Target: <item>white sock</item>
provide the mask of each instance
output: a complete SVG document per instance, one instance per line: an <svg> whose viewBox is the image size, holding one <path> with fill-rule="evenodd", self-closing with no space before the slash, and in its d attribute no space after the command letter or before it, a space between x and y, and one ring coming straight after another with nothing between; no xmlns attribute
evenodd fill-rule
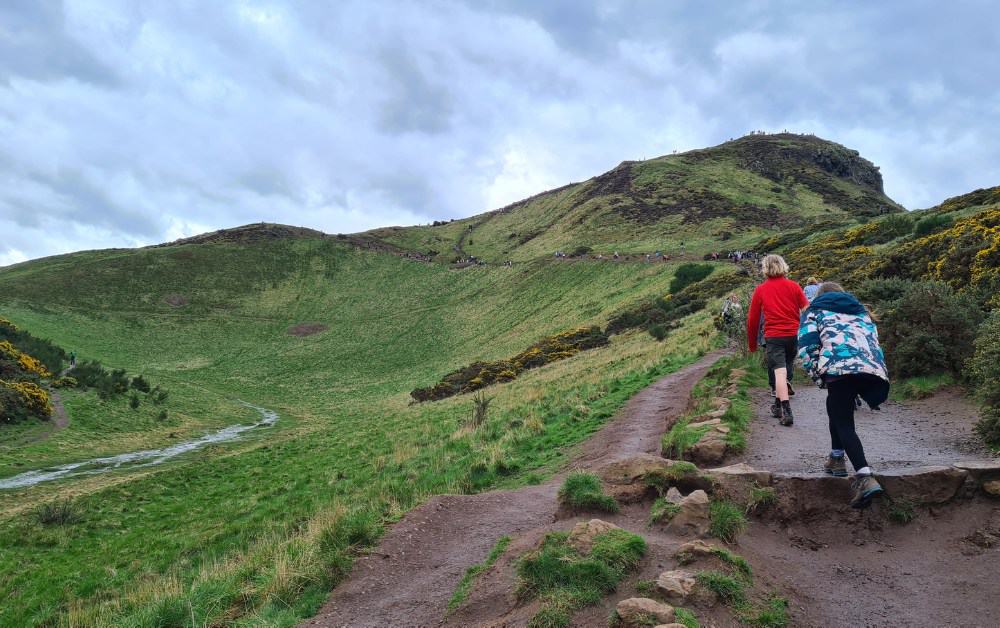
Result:
<svg viewBox="0 0 1000 628"><path fill-rule="evenodd" d="M856 473L858 475L872 475L873 473L871 467L867 466L857 470Z"/></svg>

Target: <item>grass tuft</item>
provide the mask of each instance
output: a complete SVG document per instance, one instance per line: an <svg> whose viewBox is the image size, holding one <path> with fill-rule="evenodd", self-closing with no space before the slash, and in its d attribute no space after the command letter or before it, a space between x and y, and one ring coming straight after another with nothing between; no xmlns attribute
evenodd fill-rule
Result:
<svg viewBox="0 0 1000 628"><path fill-rule="evenodd" d="M889 500L889 506L887 512L887 517L896 524L903 525L910 523L917 517L916 504L911 500L907 498L894 498Z"/></svg>
<svg viewBox="0 0 1000 628"><path fill-rule="evenodd" d="M713 548L712 553L722 561L736 568L739 573L749 581L752 580L752 569L749 563L742 557L724 548Z"/></svg>
<svg viewBox="0 0 1000 628"><path fill-rule="evenodd" d="M715 571L704 571L696 574L696 578L699 584L716 593L723 602L731 606L738 606L746 603L747 599L745 590L746 584L743 580Z"/></svg>
<svg viewBox="0 0 1000 628"><path fill-rule="evenodd" d="M687 628L701 628L697 618L692 611L684 608L675 608L675 622L682 624Z"/></svg>
<svg viewBox="0 0 1000 628"><path fill-rule="evenodd" d="M68 499L44 503L35 510L35 517L38 522L43 525L67 525L77 523L82 520L82 516L77 506Z"/></svg>
<svg viewBox="0 0 1000 628"><path fill-rule="evenodd" d="M728 543L734 543L747 527L747 520L742 508L735 504L725 501L713 501L710 505L710 534Z"/></svg>
<svg viewBox="0 0 1000 628"><path fill-rule="evenodd" d="M698 473L698 468L693 463L685 461L676 461L667 468L659 469L655 469L645 474L643 479L646 486L655 488L661 495L665 494L672 486L676 486L679 482Z"/></svg>
<svg viewBox="0 0 1000 628"><path fill-rule="evenodd" d="M654 501L649 518L649 525L657 523L666 523L672 520L681 510L680 505L662 497L659 497Z"/></svg>
<svg viewBox="0 0 1000 628"><path fill-rule="evenodd" d="M531 621L528 626L567 626L574 609L599 602L603 596L613 591L627 572L634 570L647 549L643 538L624 530L613 530L596 537L590 555L582 555L567 543L568 533L548 533L539 549L528 553L520 561L517 568L518 578L517 596L523 600L540 598L543 606Z"/></svg>
<svg viewBox="0 0 1000 628"><path fill-rule="evenodd" d="M604 493L600 480L595 474L576 472L567 477L559 491L558 497L561 504L575 508L600 510L611 513L619 512L619 505L614 499Z"/></svg>
<svg viewBox="0 0 1000 628"><path fill-rule="evenodd" d="M755 483L750 489L749 497L746 509L747 513L755 512L759 509L767 508L777 502L777 497L775 489L771 487L762 487Z"/></svg>
<svg viewBox="0 0 1000 628"><path fill-rule="evenodd" d="M472 566L468 568L457 586L455 591L448 605L447 612L452 612L460 606L466 600L477 577L484 571L494 564L498 558L502 555L511 541L511 537L505 535L499 539L483 562Z"/></svg>
<svg viewBox="0 0 1000 628"><path fill-rule="evenodd" d="M741 621L746 624L755 628L786 628L788 625L788 618L787 611L788 603L786 599L779 597L771 597L766 603L764 608L753 611L749 611L741 616Z"/></svg>

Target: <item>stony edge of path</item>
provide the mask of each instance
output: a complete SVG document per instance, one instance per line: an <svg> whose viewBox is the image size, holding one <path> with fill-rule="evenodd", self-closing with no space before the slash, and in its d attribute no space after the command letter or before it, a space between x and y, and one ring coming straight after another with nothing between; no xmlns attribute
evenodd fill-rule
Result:
<svg viewBox="0 0 1000 628"><path fill-rule="evenodd" d="M436 626L442 624L449 600L466 569L482 560L502 535L515 536L556 519L558 488L566 472L573 469L592 469L639 454L658 454L666 422L686 411L692 388L725 352L717 351L705 355L695 363L661 378L635 395L613 419L581 445L567 469L544 484L505 491L494 491L473 495L444 495L434 497L411 511L388 530L376 550L358 559L348 580L338 586L316 616L303 622L302 626Z"/></svg>

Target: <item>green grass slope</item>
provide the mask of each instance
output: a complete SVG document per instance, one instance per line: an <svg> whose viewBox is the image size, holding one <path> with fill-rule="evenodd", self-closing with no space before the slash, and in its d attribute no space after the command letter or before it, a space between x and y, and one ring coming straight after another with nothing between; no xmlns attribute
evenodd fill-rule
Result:
<svg viewBox="0 0 1000 628"><path fill-rule="evenodd" d="M378 229L366 234L411 250L434 254L438 260L450 261L461 254L474 255L493 262L534 259L587 246L600 253L645 253L659 250L673 254L700 256L715 249L744 247L768 234L796 227L850 223L903 209L884 194L879 169L850 149L814 136L778 134L746 136L711 148L635 162L625 162L605 174L532 197L496 211L435 226Z"/></svg>
<svg viewBox="0 0 1000 628"><path fill-rule="evenodd" d="M279 423L237 442L212 446L159 466L66 480L0 493L0 625L195 625L244 622L289 626L314 611L343 571L353 545L370 541L381 527L429 495L536 481L565 458L567 448L598 428L634 391L710 348L709 322L696 315L662 344L643 332L614 336L612 344L530 372L514 382L486 390L494 399L487 422L474 431L465 425L473 404L467 396L411 406L408 392L474 359L497 359L520 351L542 336L583 324L602 324L623 307L667 292L674 265L559 263L544 259L509 268L494 266L456 270L307 234L293 236L84 253L49 258L0 270L0 315L86 358L142 375L170 389L169 420L158 422L149 408L129 409L123 399L100 401L91 393L63 393L71 424L51 434L49 425L22 426L0 445L0 478L51 465L170 444L221 426L254 420L238 399L279 411ZM68 500L80 521L66 525L42 524L36 515L39 504ZM327 329L304 337L287 333L299 323L318 323Z"/></svg>

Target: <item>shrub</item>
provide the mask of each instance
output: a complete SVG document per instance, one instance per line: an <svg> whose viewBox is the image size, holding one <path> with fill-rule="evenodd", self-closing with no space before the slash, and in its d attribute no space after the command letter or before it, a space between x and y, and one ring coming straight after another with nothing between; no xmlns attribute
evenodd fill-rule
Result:
<svg viewBox="0 0 1000 628"><path fill-rule="evenodd" d="M951 216L940 214L934 214L922 218L913 225L913 234L918 237L925 236L934 232L946 229L952 226L955 219Z"/></svg>
<svg viewBox="0 0 1000 628"><path fill-rule="evenodd" d="M130 385L132 389L145 393L149 393L151 389L149 382L141 375L136 375L131 381Z"/></svg>
<svg viewBox="0 0 1000 628"><path fill-rule="evenodd" d="M139 408L140 404L140 399L136 393L132 393L129 400L129 405L131 409L135 410Z"/></svg>
<svg viewBox="0 0 1000 628"><path fill-rule="evenodd" d="M572 251L571 256L578 257L583 256L591 252L592 248L586 245L582 245L577 247Z"/></svg>
<svg viewBox="0 0 1000 628"><path fill-rule="evenodd" d="M473 412L470 424L473 428L477 428L485 422L487 418L489 404L493 400L481 392L473 396Z"/></svg>
<svg viewBox="0 0 1000 628"><path fill-rule="evenodd" d="M157 416L157 420L162 421L166 421L168 417L168 415L167 410L163 409L164 410L161 410Z"/></svg>
<svg viewBox="0 0 1000 628"><path fill-rule="evenodd" d="M747 522L743 509L732 503L724 501L713 501L710 505L710 534L728 543L733 543L746 530Z"/></svg>
<svg viewBox="0 0 1000 628"><path fill-rule="evenodd" d="M3 420L8 423L18 422L29 417L35 417L41 419L47 419L51 416L52 408L48 393L38 385L29 381L20 381L18 382L0 382L0 402Z"/></svg>
<svg viewBox="0 0 1000 628"><path fill-rule="evenodd" d="M82 518L76 506L70 500L62 500L42 504L35 512L36 520L43 525L65 525L79 522Z"/></svg>
<svg viewBox="0 0 1000 628"><path fill-rule="evenodd" d="M560 503L569 507L587 509L595 509L613 513L618 512L620 505L612 498L604 493L599 479L595 474L576 472L567 477L559 491L558 496Z"/></svg>
<svg viewBox="0 0 1000 628"><path fill-rule="evenodd" d="M667 337L668 333L667 329L664 325L658 324L650 327L649 330L650 335L659 341L663 341Z"/></svg>
<svg viewBox="0 0 1000 628"><path fill-rule="evenodd" d="M907 377L943 372L959 375L967 359L973 353L975 333L982 314L969 297L956 294L950 286L936 282L916 282L906 289L895 308L883 320L881 332L890 366L898 376Z"/></svg>
<svg viewBox="0 0 1000 628"><path fill-rule="evenodd" d="M166 401L169 395L169 391L165 389L161 389L158 385L151 390L150 394L150 398L155 405L160 405Z"/></svg>
<svg viewBox="0 0 1000 628"><path fill-rule="evenodd" d="M968 376L975 387L977 394L985 405L976 426L976 430L985 441L994 446L1000 446L1000 387L997 383L1000 379L1000 310L995 310L981 326L975 342L975 351L968 364Z"/></svg>
<svg viewBox="0 0 1000 628"><path fill-rule="evenodd" d="M50 371L56 374L60 370L63 362L67 358L65 351L50 341L37 338L25 331L19 329L8 320L0 318L0 341L7 340L21 352L34 357Z"/></svg>
<svg viewBox="0 0 1000 628"><path fill-rule="evenodd" d="M672 294L676 294L686 287L705 278L712 273L714 267L709 264L685 263L678 267L672 280L669 289Z"/></svg>

